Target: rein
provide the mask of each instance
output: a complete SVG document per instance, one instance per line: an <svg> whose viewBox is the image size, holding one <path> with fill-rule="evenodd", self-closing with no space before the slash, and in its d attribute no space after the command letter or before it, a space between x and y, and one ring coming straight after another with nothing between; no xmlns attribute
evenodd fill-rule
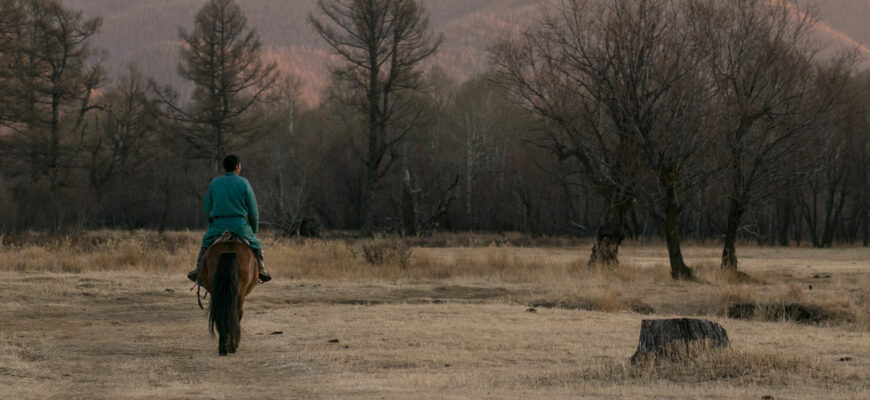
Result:
<svg viewBox="0 0 870 400"><path fill-rule="evenodd" d="M197 291L196 296L198 301L198 305L200 309L204 309L204 308L201 301L202 300L206 299L209 294L207 290L204 295L200 295L200 291L202 287L201 283L197 278L197 283L193 286L192 286L190 290L192 291L195 285Z"/></svg>

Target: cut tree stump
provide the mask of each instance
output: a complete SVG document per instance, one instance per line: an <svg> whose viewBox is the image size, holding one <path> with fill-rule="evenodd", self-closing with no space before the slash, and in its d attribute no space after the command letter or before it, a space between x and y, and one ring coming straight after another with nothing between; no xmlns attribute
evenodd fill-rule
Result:
<svg viewBox="0 0 870 400"><path fill-rule="evenodd" d="M638 349L631 359L632 364L653 357L669 357L679 354L687 354L691 351L721 347L728 347L729 341L725 329L717 323L707 320L684 318L676 319L642 320Z"/></svg>

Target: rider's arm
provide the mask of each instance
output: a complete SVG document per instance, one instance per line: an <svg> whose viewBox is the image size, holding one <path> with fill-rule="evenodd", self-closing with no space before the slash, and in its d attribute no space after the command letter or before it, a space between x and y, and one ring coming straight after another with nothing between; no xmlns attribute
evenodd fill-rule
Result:
<svg viewBox="0 0 870 400"><path fill-rule="evenodd" d="M213 205L212 202L212 185L210 184L207 191L204 201L203 210L208 221L210 223L212 222L211 213Z"/></svg>
<svg viewBox="0 0 870 400"><path fill-rule="evenodd" d="M254 234L258 232L259 217L258 212L258 208L255 196L252 188L246 180L247 191L246 192L246 202L248 209L248 220Z"/></svg>

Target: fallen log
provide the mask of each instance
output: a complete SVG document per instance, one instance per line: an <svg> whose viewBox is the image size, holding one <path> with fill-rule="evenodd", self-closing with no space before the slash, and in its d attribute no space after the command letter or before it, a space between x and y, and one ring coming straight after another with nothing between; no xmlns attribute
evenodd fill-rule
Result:
<svg viewBox="0 0 870 400"><path fill-rule="evenodd" d="M720 325L712 321L686 318L674 319L642 320L639 342L636 352L631 358L632 364L651 358L670 358L677 355L690 354L695 351L723 347L728 347L729 341L725 329Z"/></svg>

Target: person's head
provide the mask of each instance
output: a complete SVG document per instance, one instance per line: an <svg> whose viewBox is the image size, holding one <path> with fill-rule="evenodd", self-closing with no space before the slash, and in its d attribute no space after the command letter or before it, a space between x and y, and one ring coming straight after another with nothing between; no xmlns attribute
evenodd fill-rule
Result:
<svg viewBox="0 0 870 400"><path fill-rule="evenodd" d="M226 172L234 172L238 173L240 171L241 165L239 157L235 155L231 154L224 158L223 163L224 168Z"/></svg>

